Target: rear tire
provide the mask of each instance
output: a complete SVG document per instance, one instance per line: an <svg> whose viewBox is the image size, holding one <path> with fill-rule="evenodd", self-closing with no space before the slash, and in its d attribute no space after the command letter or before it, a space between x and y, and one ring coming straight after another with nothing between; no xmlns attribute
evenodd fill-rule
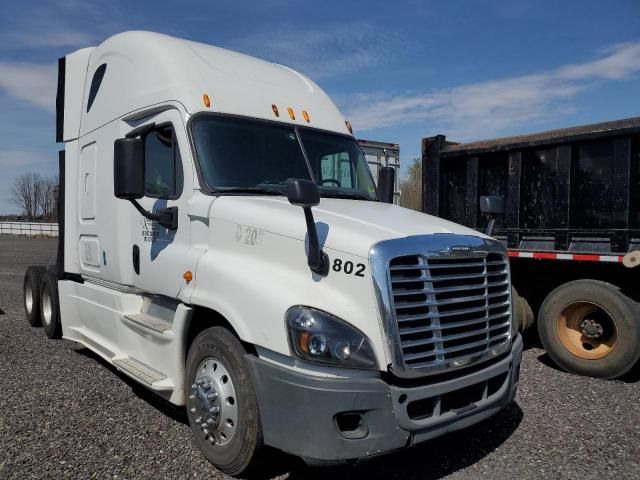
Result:
<svg viewBox="0 0 640 480"><path fill-rule="evenodd" d="M185 385L187 413L196 444L207 459L221 471L232 476L239 476L247 473L255 467L263 443L262 432L255 389L250 371L244 357L246 352L238 339L226 329L221 327L213 327L203 331L194 339L187 356Z"/></svg>
<svg viewBox="0 0 640 480"><path fill-rule="evenodd" d="M37 327L41 326L40 306L40 286L42 281L42 277L47 273L47 267L40 265L28 266L24 276L23 287L23 303L27 322L33 327Z"/></svg>
<svg viewBox="0 0 640 480"><path fill-rule="evenodd" d="M538 330L543 346L553 361L566 371L587 376L607 378L617 378L628 372L640 359L640 309L637 303L620 292L618 288L611 284L595 280L577 280L562 285L552 291L543 302L538 318Z"/></svg>
<svg viewBox="0 0 640 480"><path fill-rule="evenodd" d="M57 276L53 270L49 268L43 276L40 286L40 315L42 322L43 330L50 339L59 339L62 335L62 330L60 318L59 301L57 282Z"/></svg>

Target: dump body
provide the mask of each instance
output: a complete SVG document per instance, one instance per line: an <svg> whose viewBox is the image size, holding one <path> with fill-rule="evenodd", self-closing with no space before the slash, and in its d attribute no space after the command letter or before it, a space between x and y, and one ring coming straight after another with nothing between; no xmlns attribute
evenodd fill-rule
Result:
<svg viewBox="0 0 640 480"><path fill-rule="evenodd" d="M450 143L442 136L423 139L424 211L482 231L488 222L477 206L481 195L497 195L505 199L507 213L498 220L495 237L501 239L511 252L552 252L560 254L593 254L605 256L619 256L640 247L640 179L639 175L640 117L618 121L522 136L464 144Z"/></svg>
<svg viewBox="0 0 640 480"><path fill-rule="evenodd" d="M640 357L640 320L637 315L640 292L637 286L637 269L627 267L638 265L640 241L640 117L598 124L464 144L449 142L443 135L424 139L422 144L423 188L423 211L483 231L490 219L479 210L480 196L498 196L505 200L505 212L497 220L493 235L507 247L511 261L513 286L523 298L518 301L523 326L531 325L536 315L541 339L550 356L565 369L580 374L614 378L630 370Z"/></svg>

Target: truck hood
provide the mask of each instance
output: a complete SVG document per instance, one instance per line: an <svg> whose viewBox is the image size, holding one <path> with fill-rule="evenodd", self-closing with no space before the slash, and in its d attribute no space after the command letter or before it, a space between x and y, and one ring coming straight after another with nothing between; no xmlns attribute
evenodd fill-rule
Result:
<svg viewBox="0 0 640 480"><path fill-rule="evenodd" d="M440 233L449 233L482 237L486 236L472 229L432 216L394 205L376 202L346 199L322 198L319 205L312 208L320 242L323 247L367 258L371 247L379 241L410 236ZM221 220L256 229L305 241L307 231L302 208L291 205L285 197L229 196L218 197L213 204L211 215L214 220Z"/></svg>

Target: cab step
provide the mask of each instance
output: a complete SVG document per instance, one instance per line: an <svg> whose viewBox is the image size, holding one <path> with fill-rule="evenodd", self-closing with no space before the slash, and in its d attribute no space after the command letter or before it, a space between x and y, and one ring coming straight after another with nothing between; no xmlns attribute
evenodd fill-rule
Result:
<svg viewBox="0 0 640 480"><path fill-rule="evenodd" d="M113 360L113 364L117 369L122 371L135 379L141 383L155 390L173 390L174 386L168 378L167 376L149 366L130 357L125 357Z"/></svg>
<svg viewBox="0 0 640 480"><path fill-rule="evenodd" d="M172 330L173 326L172 322L166 320L162 318L152 315L148 313L135 313L137 314L131 314L125 315L126 319L136 324L153 331L164 334L166 332Z"/></svg>

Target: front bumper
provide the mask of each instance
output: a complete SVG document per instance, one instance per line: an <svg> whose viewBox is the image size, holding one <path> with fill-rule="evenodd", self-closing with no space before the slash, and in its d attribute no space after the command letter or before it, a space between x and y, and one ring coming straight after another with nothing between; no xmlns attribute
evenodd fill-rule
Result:
<svg viewBox="0 0 640 480"><path fill-rule="evenodd" d="M310 460L325 461L340 461L364 458L412 445L474 424L496 413L512 401L517 389L522 352L522 339L518 334L508 355L482 369L474 368L472 373L417 386L404 386L392 385L380 378L328 378L306 375L247 355L255 383L265 444Z"/></svg>

